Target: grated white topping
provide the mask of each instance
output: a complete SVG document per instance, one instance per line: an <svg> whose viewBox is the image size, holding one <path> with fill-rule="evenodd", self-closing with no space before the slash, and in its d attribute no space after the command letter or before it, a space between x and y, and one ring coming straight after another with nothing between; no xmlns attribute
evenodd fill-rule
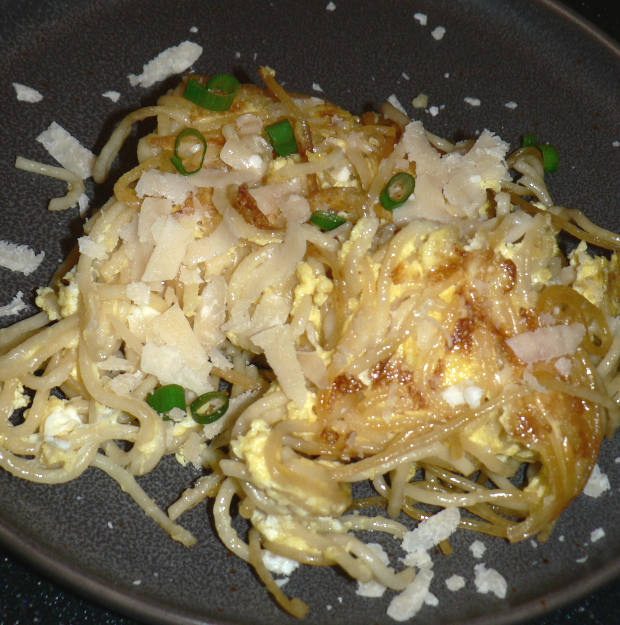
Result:
<svg viewBox="0 0 620 625"><path fill-rule="evenodd" d="M457 528L460 521L460 512L458 508L446 508L421 523L413 530L405 533L401 546L408 554L404 560L404 563L409 566L419 564L421 552L426 552L430 549L449 537Z"/></svg>
<svg viewBox="0 0 620 625"><path fill-rule="evenodd" d="M6 317L16 315L26 309L27 307L23 300L23 291L18 291L11 301L7 304L0 307L0 317Z"/></svg>
<svg viewBox="0 0 620 625"><path fill-rule="evenodd" d="M113 102L118 102L119 99L121 94L117 91L113 90L109 90L102 93L102 97L104 97L112 101Z"/></svg>
<svg viewBox="0 0 620 625"><path fill-rule="evenodd" d="M281 575L288 576L299 567L299 562L272 552L269 550L264 550L262 558L267 569L273 573Z"/></svg>
<svg viewBox="0 0 620 625"><path fill-rule="evenodd" d="M471 544L469 548L473 555L476 559L480 559L484 554L486 550L486 546L479 540L474 540Z"/></svg>
<svg viewBox="0 0 620 625"><path fill-rule="evenodd" d="M393 619L399 621L405 621L414 617L423 605L428 594L431 581L433 577L433 570L429 567L423 567L417 574L413 581L400 593L393 598L388 607L387 614Z"/></svg>
<svg viewBox="0 0 620 625"><path fill-rule="evenodd" d="M431 34L434 39L438 41L442 39L443 39L444 35L445 35L446 31L445 27L441 26L437 26L431 33Z"/></svg>
<svg viewBox="0 0 620 625"><path fill-rule="evenodd" d="M518 105L517 104L517 103L513 101L508 101L510 102L506 102L504 106L509 109L512 110L516 109Z"/></svg>
<svg viewBox="0 0 620 625"><path fill-rule="evenodd" d="M464 101L471 106L476 107L480 106L481 102L480 98L470 97L469 96L464 98Z"/></svg>
<svg viewBox="0 0 620 625"><path fill-rule="evenodd" d="M331 12L332 10L333 12L336 8L336 6L334 2L330 1L326 6L326 10Z"/></svg>
<svg viewBox="0 0 620 625"><path fill-rule="evenodd" d="M506 580L499 572L492 568L487 568L484 563L479 563L474 566L475 577L474 581L478 592L484 594L491 592L500 598L505 598L506 594L507 586Z"/></svg>
<svg viewBox="0 0 620 625"><path fill-rule="evenodd" d="M15 90L16 94L17 100L30 103L35 103L39 102L43 99L43 95L37 90L31 87L21 84L22 83L13 82L12 84Z"/></svg>
<svg viewBox="0 0 620 625"><path fill-rule="evenodd" d="M426 14L419 12L418 12L414 14L414 18L419 24L423 26L427 25L427 23L428 19Z"/></svg>
<svg viewBox="0 0 620 625"><path fill-rule="evenodd" d="M139 86L146 88L175 74L183 72L193 65L202 54L203 48L199 45L190 41L184 41L178 45L170 47L163 51L154 58L144 64L142 73L138 75L133 74L129 74L128 77L131 86Z"/></svg>
<svg viewBox="0 0 620 625"><path fill-rule="evenodd" d="M592 543L596 542L601 539L606 535L604 530L601 526L591 532L590 537L590 539Z"/></svg>
<svg viewBox="0 0 620 625"><path fill-rule="evenodd" d="M608 476L605 473L601 472L599 465L597 463L593 469L591 474L582 492L589 497L598 498L601 494L610 489L610 484Z"/></svg>
<svg viewBox="0 0 620 625"><path fill-rule="evenodd" d="M405 109L398 99L396 95L395 94L391 94L387 99L394 107L404 114L407 115L407 113Z"/></svg>
<svg viewBox="0 0 620 625"><path fill-rule="evenodd" d="M451 591L455 592L465 587L465 579L461 576L455 574L445 580L446 587Z"/></svg>
<svg viewBox="0 0 620 625"><path fill-rule="evenodd" d="M37 254L27 245L18 244L0 239L0 267L2 267L28 275L34 272L42 262L45 254L44 250Z"/></svg>
<svg viewBox="0 0 620 625"><path fill-rule="evenodd" d="M90 177L94 160L94 154L80 143L77 139L61 126L57 122L53 121L46 130L40 133L36 138L54 159L60 163L64 168L74 173L83 179Z"/></svg>

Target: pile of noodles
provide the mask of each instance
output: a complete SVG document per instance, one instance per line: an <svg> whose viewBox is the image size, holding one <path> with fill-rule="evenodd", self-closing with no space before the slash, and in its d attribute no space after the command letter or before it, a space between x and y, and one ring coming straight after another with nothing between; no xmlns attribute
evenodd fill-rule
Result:
<svg viewBox="0 0 620 625"><path fill-rule="evenodd" d="M560 230L602 247L618 249L620 238L592 224L579 212L554 205L546 188L540 151L520 148L504 164L515 173L483 191L483 203L444 202L448 214L403 207L389 213L378 200L392 174L405 170L415 177L437 159L473 157L479 142L452 143L423 131L390 105L358 118L320 99L288 94L264 68L265 90L242 84L229 111L211 112L183 98L184 83L151 106L133 112L121 122L96 160L94 179L102 182L134 122L155 117L157 129L139 142L138 165L118 179L113 196L86 225L78 250L36 300L45 310L0 332L0 466L19 478L49 484L75 479L91 466L106 472L174 539L189 547L196 539L176 521L185 512L210 496L218 535L232 552L252 564L277 601L294 616L304 616L306 604L286 597L262 562L264 549L312 565L338 565L356 579L400 590L410 583L414 570L393 571L353 533L357 530L381 531L401 539L407 530L404 514L420 522L441 507L460 507L461 527L516 541L548 534L559 514L582 489L594 465L602 439L615 433L619 417L620 324L611 268L596 304L575 287L575 272L554 243ZM170 382L183 384L188 402L205 391L224 389L229 397L229 409L219 421L201 426L184 413L164 419L145 400L154 389ZM164 513L135 481L171 453L204 472ZM156 174L170 190L179 176L170 162L177 134L187 126L199 130L206 142L206 158L199 172L187 177L179 199L172 201L140 186ZM275 158L263 135L264 126L285 118L291 121L300 151L290 158ZM446 394L449 361L472 369L478 400L450 402ZM514 338L573 342L554 359L520 357ZM314 210L328 210L344 218L344 224L327 232L308 221ZM251 526L246 540L232 528L232 500ZM367 480L377 494L354 501L350 484ZM54 208L72 205L81 190L68 172L69 192ZM20 167L60 177L59 171L21 159ZM413 141L424 147L429 163L407 157ZM183 156L190 165L200 151L189 144ZM484 445L489 436L502 447ZM53 428L50 415L62 411ZM450 388L462 388L463 375Z"/></svg>

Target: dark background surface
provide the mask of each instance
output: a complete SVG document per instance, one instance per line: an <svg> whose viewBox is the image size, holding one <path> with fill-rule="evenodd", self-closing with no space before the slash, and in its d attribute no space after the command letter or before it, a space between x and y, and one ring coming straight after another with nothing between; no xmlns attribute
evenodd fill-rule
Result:
<svg viewBox="0 0 620 625"><path fill-rule="evenodd" d="M137 625L136 621L105 609L82 598L39 573L4 549L0 547L0 625L32 625L37 623L57 625ZM614 625L620 623L620 579L617 579L577 602L566 606L541 618L530 621L526 625ZM616 40L620 39L620 22L617 16L617 2L613 0L599 0L585 1L567 0L563 2Z"/></svg>

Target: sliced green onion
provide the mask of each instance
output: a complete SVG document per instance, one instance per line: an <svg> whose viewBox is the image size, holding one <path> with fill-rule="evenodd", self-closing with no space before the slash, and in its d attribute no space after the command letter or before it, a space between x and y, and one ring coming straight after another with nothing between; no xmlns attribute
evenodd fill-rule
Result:
<svg viewBox="0 0 620 625"><path fill-rule="evenodd" d="M228 408L229 404L229 399L227 394L221 391L212 391L204 394L195 399L190 406L190 411L194 420L200 424L206 424L215 422L224 415Z"/></svg>
<svg viewBox="0 0 620 625"><path fill-rule="evenodd" d="M214 111L224 111L229 109L234 99L236 93L240 85L237 79L233 76L226 74L220 74L212 77L204 86L194 79L188 79L184 93L185 98L203 108Z"/></svg>
<svg viewBox="0 0 620 625"><path fill-rule="evenodd" d="M175 384L171 384L160 387L147 395L146 400L149 405L160 414L164 415L169 412L172 408L178 408L185 409L185 393L182 386Z"/></svg>
<svg viewBox="0 0 620 625"><path fill-rule="evenodd" d="M405 202L413 192L415 187L415 178L406 172L401 172L394 175L388 182L380 193L379 200L382 206L387 210L391 211L405 203Z"/></svg>
<svg viewBox="0 0 620 625"><path fill-rule="evenodd" d="M280 156L287 156L299 151L292 126L288 119L285 119L265 127L265 133L269 141L276 152Z"/></svg>
<svg viewBox="0 0 620 625"><path fill-rule="evenodd" d="M559 161L557 151L552 145L548 144L537 144L537 148L539 149L542 155L543 159L543 167L544 171L548 173L552 173L557 170Z"/></svg>
<svg viewBox="0 0 620 625"><path fill-rule="evenodd" d="M180 173L185 176L193 174L199 171L202 167L206 153L207 147L206 141L202 134L196 128L186 128L177 135L174 147L174 155L171 159L171 162ZM178 150L183 139L188 136L192 136L199 140L202 145L202 152L199 165L196 169L190 171L186 170L178 153Z"/></svg>
<svg viewBox="0 0 620 625"><path fill-rule="evenodd" d="M343 224L347 220L331 212L320 210L316 210L311 214L310 221L312 223L325 231L330 231Z"/></svg>
<svg viewBox="0 0 620 625"><path fill-rule="evenodd" d="M541 153L543 161L543 168L546 173L552 173L557 170L559 161L557 151L552 145L539 143L537 141L536 135L524 135L522 141L522 147L536 147Z"/></svg>

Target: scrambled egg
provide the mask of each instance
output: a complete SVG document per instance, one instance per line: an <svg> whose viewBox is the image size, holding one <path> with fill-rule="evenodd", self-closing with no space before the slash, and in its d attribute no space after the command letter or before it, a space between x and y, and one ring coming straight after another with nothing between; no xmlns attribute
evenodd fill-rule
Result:
<svg viewBox="0 0 620 625"><path fill-rule="evenodd" d="M620 265L616 252L608 259L602 256L594 257L588 254L586 244L583 240L569 256L570 266L575 270L575 279L572 287L592 303L599 307L607 314L611 316L618 316L620 312Z"/></svg>

